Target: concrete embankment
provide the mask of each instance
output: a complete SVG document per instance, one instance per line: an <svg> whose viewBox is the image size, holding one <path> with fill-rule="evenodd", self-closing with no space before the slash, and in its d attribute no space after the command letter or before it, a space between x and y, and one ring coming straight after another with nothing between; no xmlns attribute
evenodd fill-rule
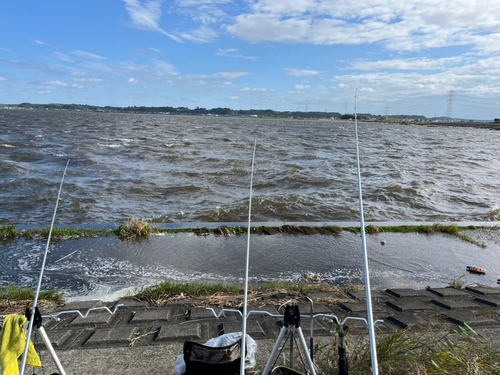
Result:
<svg viewBox="0 0 500 375"><path fill-rule="evenodd" d="M105 310L90 311L87 318L83 319L76 313L60 315L60 321L45 318L45 328L67 373L72 374L130 374L139 375L172 374L176 357L181 355L184 341L190 340L202 343L221 334L241 331L241 317L235 312L225 312L218 320L210 310L197 307L193 300L185 299L155 307L143 301L128 298L113 302L91 301L71 302L52 311L42 311L42 314L55 314L61 311L78 310L85 314L90 308L106 306L112 310L121 303L114 315ZM463 289L441 288L429 288L424 290L402 289L387 289L383 291L374 291L372 295L374 316L385 321L377 325L378 335L423 324L429 330L439 332L450 331L466 324L490 339L493 347L500 347L500 316L497 311L500 304L500 289L489 287L474 286ZM314 314L335 315L341 321L347 317L366 317L365 291L349 292L349 297L318 292L309 294L314 302ZM249 318L247 332L258 344L256 369L262 371L275 344L280 330L281 318L255 314ZM332 342L336 326L332 319L314 318L314 337L324 343ZM267 311L273 314L283 314L275 298L267 298L258 306L251 306L249 310ZM47 351L41 349L42 361L47 366L46 373L56 369ZM310 315L310 304L305 300L298 300L301 315ZM310 319L303 316L300 323L307 339L309 335ZM365 328L363 323L358 322L354 328L354 332L362 333ZM42 349L41 341L39 337L37 348ZM220 313L221 306L214 309Z"/></svg>

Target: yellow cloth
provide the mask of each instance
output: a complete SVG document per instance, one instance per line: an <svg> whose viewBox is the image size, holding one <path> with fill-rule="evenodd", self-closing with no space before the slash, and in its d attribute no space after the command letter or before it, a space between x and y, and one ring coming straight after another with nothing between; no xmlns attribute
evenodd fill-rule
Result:
<svg viewBox="0 0 500 375"><path fill-rule="evenodd" d="M17 360L22 358L27 338L23 330L23 325L27 320L25 316L12 314L5 317L0 335L0 365L4 375L19 375L19 366ZM27 359L27 364L34 367L42 367L40 360L32 342L30 341Z"/></svg>

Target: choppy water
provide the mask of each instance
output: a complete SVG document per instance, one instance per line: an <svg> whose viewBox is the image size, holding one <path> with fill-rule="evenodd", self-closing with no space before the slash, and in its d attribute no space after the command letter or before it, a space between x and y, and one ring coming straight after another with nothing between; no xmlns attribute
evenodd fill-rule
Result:
<svg viewBox="0 0 500 375"><path fill-rule="evenodd" d="M0 224L49 225L66 159L71 159L55 224L113 224L133 217L166 223L246 222L252 152L255 138L257 143L252 212L252 222L338 222L359 220L356 172L354 126L352 122L309 121L68 112L0 111ZM499 154L500 132L481 129L379 124L359 124L365 219L372 221L421 221L426 222L467 221L495 221L500 219L498 188L500 184ZM178 234L151 238L146 241L121 241L113 237L52 243L43 286L65 290L70 297L97 298L164 279L242 283L246 238L234 237L229 239ZM499 248L497 239L486 238L489 247L485 250L457 239L440 235L424 236L385 234L386 246L381 247L379 236L369 237L372 283L380 287L405 287L442 286L462 275L467 265L499 269L494 261ZM330 283L342 284L362 277L360 236L344 233L340 237L324 236L252 236L251 281L299 280L305 271L317 273ZM0 244L0 284L36 285L42 256L31 256L44 250L44 242L19 240ZM494 272L476 282L488 285L497 285Z"/></svg>
<svg viewBox="0 0 500 375"><path fill-rule="evenodd" d="M49 225L60 179L67 159L71 159L56 223L67 224L112 223L135 217L161 222L245 222L248 210L248 193L253 143L257 138L257 145L252 212L254 221L356 221L358 216L353 122L310 121L68 112L18 111L0 110L0 223ZM361 165L366 219L380 221L476 221L499 220L500 154L500 132L481 129L372 124L359 124Z"/></svg>

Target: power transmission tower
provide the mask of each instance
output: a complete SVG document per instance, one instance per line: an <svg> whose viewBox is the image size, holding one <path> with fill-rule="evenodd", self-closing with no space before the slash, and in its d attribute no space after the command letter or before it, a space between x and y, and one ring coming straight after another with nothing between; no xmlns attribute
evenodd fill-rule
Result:
<svg viewBox="0 0 500 375"><path fill-rule="evenodd" d="M448 90L448 103L446 113L446 117L448 117L452 118L452 106L454 99L455 95L455 91L454 90L450 90L449 92Z"/></svg>
<svg viewBox="0 0 500 375"><path fill-rule="evenodd" d="M347 109L348 101L346 101L345 104L345 114L347 114Z"/></svg>
<svg viewBox="0 0 500 375"><path fill-rule="evenodd" d="M386 105L385 110L385 116L387 119L388 115L388 105Z"/></svg>

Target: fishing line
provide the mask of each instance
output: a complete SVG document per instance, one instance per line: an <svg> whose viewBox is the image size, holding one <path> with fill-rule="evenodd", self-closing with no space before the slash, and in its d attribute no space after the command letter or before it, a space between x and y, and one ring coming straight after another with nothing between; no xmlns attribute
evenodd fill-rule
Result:
<svg viewBox="0 0 500 375"><path fill-rule="evenodd" d="M246 342L246 334L247 312L248 283L249 265L250 241L250 237L251 213L252 193L253 185L254 165L256 149L257 139L255 139L252 162L249 201L248 225L247 230L247 247L246 258L245 275L244 298L243 312L242 335L241 355L240 370L240 375L244 375L245 373Z"/></svg>
<svg viewBox="0 0 500 375"><path fill-rule="evenodd" d="M375 337L371 299L371 290L369 274L368 260L366 248L366 235L365 230L362 197L361 180L359 153L358 133L357 126L357 91L356 89L355 100L355 106L354 110L355 114L355 127L356 151L357 167L358 187L360 214L360 220L362 239L363 258L364 266L367 313L368 313L367 322L369 330L371 355L372 369L373 375L378 375L378 363Z"/></svg>
<svg viewBox="0 0 500 375"><path fill-rule="evenodd" d="M22 362L20 371L20 375L24 375L29 347L31 335L33 330L33 325L35 318L35 309L36 309L40 291L45 265L47 258L50 241L53 227L59 202L63 184L66 173L70 160L68 160L66 166L64 170L59 189L57 199L53 216L49 232L45 251L43 259L37 287L29 321L28 329L27 338L23 354Z"/></svg>

